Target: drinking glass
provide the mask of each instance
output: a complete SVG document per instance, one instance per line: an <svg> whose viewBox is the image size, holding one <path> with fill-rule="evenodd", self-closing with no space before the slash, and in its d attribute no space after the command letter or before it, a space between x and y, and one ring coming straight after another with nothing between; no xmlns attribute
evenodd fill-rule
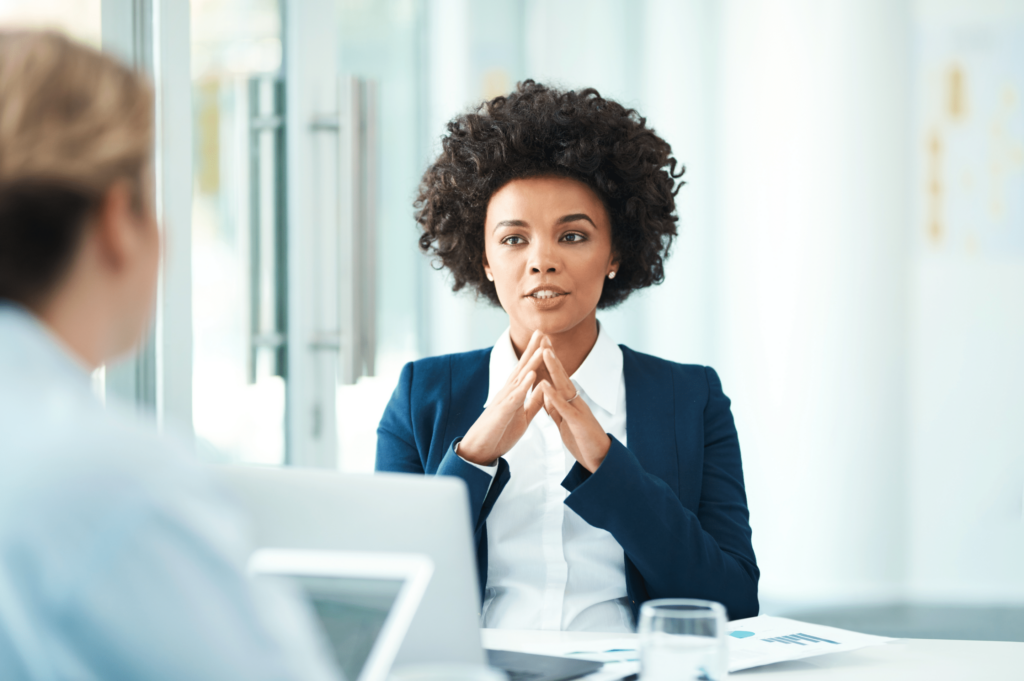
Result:
<svg viewBox="0 0 1024 681"><path fill-rule="evenodd" d="M641 605L638 627L641 649L641 681L720 681L727 676L728 656L725 608L720 603L691 599L655 599Z"/></svg>

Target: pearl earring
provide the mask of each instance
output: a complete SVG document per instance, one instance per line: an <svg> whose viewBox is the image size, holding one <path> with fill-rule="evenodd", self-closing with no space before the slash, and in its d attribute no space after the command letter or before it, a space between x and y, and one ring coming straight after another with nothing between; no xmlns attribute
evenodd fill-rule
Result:
<svg viewBox="0 0 1024 681"><path fill-rule="evenodd" d="M608 279L614 279L616 275L616 271L612 271L607 275L608 277Z"/></svg>
<svg viewBox="0 0 1024 681"><path fill-rule="evenodd" d="M494 280L493 276L489 273L485 273L485 275L488 281L493 282Z"/></svg>

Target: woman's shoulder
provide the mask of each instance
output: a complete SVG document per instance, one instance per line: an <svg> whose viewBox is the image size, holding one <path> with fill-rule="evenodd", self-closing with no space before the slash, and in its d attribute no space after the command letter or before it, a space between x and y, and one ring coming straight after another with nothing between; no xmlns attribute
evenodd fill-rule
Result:
<svg viewBox="0 0 1024 681"><path fill-rule="evenodd" d="M489 364L491 347L481 349L457 353L438 355L422 358L408 362L405 366L405 370L410 370L414 373L433 373L449 371L454 367L462 367Z"/></svg>
<svg viewBox="0 0 1024 681"><path fill-rule="evenodd" d="M469 381L479 381L482 377L485 382L488 375L491 347L472 351L432 356L408 362L403 369L400 383L405 383L415 392L421 392L425 389L432 393L442 386L447 387L451 384L460 384Z"/></svg>
<svg viewBox="0 0 1024 681"><path fill-rule="evenodd" d="M699 364L681 363L637 351L623 345L619 345L622 350L625 363L632 362L648 370L665 372L669 371L677 374L690 375L702 375L708 372L715 373L714 369L709 366Z"/></svg>
<svg viewBox="0 0 1024 681"><path fill-rule="evenodd" d="M703 391L721 390L721 381L716 371L710 366L677 362L633 350L625 345L621 345L625 371L635 373L642 379L646 378L652 380L671 378L677 389L695 389Z"/></svg>

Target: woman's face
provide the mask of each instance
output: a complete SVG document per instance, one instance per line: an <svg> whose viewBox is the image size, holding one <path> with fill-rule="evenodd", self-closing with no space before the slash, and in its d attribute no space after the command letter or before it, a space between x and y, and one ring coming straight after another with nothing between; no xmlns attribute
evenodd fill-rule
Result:
<svg viewBox="0 0 1024 681"><path fill-rule="evenodd" d="M492 196L486 213L484 269L494 282L501 305L509 315L513 332L528 333L538 329L547 334L559 334L571 330L585 320L594 319L606 276L618 267L613 251L610 221L601 199L586 185L573 179L553 177L512 180Z"/></svg>

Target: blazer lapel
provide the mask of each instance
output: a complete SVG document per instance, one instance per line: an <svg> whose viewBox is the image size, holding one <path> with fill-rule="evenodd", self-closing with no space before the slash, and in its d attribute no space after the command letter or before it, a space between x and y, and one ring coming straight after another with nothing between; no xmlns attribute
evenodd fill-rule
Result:
<svg viewBox="0 0 1024 681"><path fill-rule="evenodd" d="M464 436L483 412L483 405L487 398L489 387L489 371L490 349L451 356L451 390L448 416L442 440L437 443L439 453L442 457L455 438Z"/></svg>
<svg viewBox="0 0 1024 681"><path fill-rule="evenodd" d="M626 389L627 427L627 447L636 457L646 471L662 479L678 494L679 490L679 465L675 429L675 411L673 378L670 370L666 370L666 362L650 361L647 356L633 351L625 346L620 346L623 353L623 370Z"/></svg>

